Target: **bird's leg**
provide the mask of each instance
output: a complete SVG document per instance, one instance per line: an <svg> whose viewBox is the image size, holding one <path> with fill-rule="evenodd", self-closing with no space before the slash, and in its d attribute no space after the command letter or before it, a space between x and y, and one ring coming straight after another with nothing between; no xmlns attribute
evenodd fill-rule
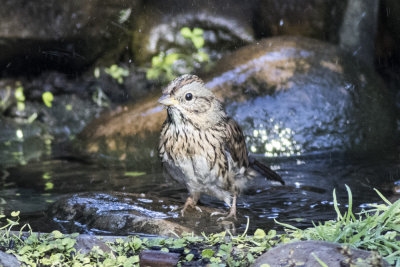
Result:
<svg viewBox="0 0 400 267"><path fill-rule="evenodd" d="M218 221L221 221L232 217L236 220L237 220L236 213L236 203L237 197L235 193L232 199L232 204L230 206L230 210L226 217L220 217L216 220ZM214 212L209 216L221 215L225 215L227 213L218 212Z"/></svg>
<svg viewBox="0 0 400 267"><path fill-rule="evenodd" d="M232 217L236 220L237 220L236 213L236 201L237 197L236 194L234 194L231 207L229 212L227 216L223 219L226 219Z"/></svg>
<svg viewBox="0 0 400 267"><path fill-rule="evenodd" d="M187 198L182 210L181 209L181 214L183 218L186 210L189 206L195 209L200 212L202 212L201 208L196 205L199 198L198 194L193 194Z"/></svg>

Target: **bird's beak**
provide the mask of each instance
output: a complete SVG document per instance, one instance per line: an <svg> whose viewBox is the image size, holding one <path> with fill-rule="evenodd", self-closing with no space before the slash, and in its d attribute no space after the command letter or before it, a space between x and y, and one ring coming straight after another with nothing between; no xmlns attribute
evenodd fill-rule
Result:
<svg viewBox="0 0 400 267"><path fill-rule="evenodd" d="M159 98L158 102L163 105L166 106L177 105L179 102L175 99L169 95L164 95L160 98Z"/></svg>

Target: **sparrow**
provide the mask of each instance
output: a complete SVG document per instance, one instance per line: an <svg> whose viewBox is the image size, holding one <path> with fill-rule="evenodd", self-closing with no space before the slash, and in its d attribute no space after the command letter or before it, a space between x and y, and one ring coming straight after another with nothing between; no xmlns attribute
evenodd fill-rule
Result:
<svg viewBox="0 0 400 267"><path fill-rule="evenodd" d="M217 198L225 202L230 207L230 211L225 218L236 218L236 205L237 197L255 177L260 176L285 184L281 176L249 155L246 147L245 138L241 129L237 122L226 114L222 104L198 76L185 74L169 83L167 87L163 89L161 98L157 101L166 107L167 116L162 126L158 151L165 173L170 177L180 183L184 184L190 193L181 211L182 217L189 206L201 211L197 204L201 194L206 194Z"/></svg>

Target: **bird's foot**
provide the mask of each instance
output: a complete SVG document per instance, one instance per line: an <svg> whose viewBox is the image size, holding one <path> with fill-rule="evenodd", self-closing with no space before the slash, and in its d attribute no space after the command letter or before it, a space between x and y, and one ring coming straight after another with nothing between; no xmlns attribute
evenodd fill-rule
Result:
<svg viewBox="0 0 400 267"><path fill-rule="evenodd" d="M226 221L228 219L234 219L236 222L237 218L236 213L236 208L231 208L229 212L230 213L224 212L214 212L209 215L211 216L224 215L221 217L217 218L217 221Z"/></svg>
<svg viewBox="0 0 400 267"><path fill-rule="evenodd" d="M181 211L181 216L184 217L184 214L186 210L189 206L192 208L196 209L198 212L202 212L201 208L197 206L195 201L194 201L192 197L188 197L184 205L184 206Z"/></svg>

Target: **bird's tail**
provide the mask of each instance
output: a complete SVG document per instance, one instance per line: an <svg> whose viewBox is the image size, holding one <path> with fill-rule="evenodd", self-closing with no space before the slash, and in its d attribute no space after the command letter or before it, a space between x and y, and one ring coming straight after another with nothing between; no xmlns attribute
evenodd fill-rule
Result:
<svg viewBox="0 0 400 267"><path fill-rule="evenodd" d="M252 157L249 157L249 163L252 168L268 179L279 182L283 185L285 184L285 183L281 176L267 166L266 166Z"/></svg>

